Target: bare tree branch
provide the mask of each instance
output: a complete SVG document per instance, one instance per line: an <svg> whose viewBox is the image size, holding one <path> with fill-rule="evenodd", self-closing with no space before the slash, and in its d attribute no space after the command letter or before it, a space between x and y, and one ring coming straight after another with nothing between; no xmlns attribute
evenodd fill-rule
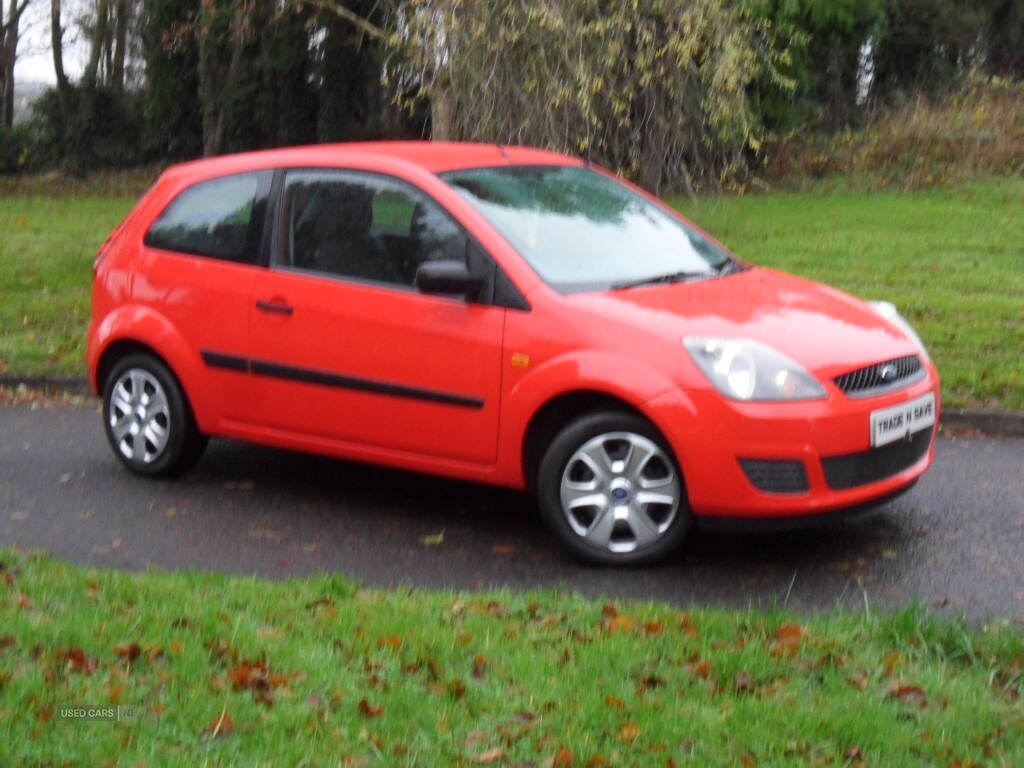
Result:
<svg viewBox="0 0 1024 768"><path fill-rule="evenodd" d="M386 30L374 24L367 19L355 13L346 7L330 0L306 0L302 4L318 10L333 14L349 22L371 37L378 40L388 40L391 36Z"/></svg>

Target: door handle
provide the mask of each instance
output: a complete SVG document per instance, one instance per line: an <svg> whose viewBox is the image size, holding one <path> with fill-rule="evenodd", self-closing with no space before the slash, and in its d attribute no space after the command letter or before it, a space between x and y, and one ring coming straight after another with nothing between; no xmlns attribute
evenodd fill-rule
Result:
<svg viewBox="0 0 1024 768"><path fill-rule="evenodd" d="M279 314L289 316L293 314L295 308L282 301L278 301L256 300L256 308L261 311L274 314Z"/></svg>

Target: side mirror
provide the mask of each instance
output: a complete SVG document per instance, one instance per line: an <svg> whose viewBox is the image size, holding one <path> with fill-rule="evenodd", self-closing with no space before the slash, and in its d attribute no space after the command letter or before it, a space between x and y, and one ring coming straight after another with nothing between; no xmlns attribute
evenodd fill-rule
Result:
<svg viewBox="0 0 1024 768"><path fill-rule="evenodd" d="M453 260L429 260L420 264L415 274L415 286L425 293L470 296L474 295L482 287L483 281L480 277L473 276L464 262Z"/></svg>

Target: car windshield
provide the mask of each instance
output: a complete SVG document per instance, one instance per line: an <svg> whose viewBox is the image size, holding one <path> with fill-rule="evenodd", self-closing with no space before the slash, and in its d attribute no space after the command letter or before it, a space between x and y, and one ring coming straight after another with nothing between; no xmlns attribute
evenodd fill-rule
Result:
<svg viewBox="0 0 1024 768"><path fill-rule="evenodd" d="M550 286L565 293L631 287L649 283L699 279L721 275L731 258L711 242L657 205L609 177L584 167L568 166L515 166L451 171L440 176L457 190L508 240Z"/></svg>

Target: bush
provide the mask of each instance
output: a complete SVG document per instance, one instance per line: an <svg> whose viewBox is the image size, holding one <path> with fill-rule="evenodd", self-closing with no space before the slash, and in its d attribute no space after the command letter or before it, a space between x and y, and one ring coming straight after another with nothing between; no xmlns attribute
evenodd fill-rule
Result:
<svg viewBox="0 0 1024 768"><path fill-rule="evenodd" d="M815 178L837 175L867 175L883 186L914 188L944 185L980 176L1024 173L1024 84L994 78L971 80L959 90L931 100L919 94L901 104L881 111L861 130L850 130L830 135L805 135L796 137L771 148L769 174L773 180Z"/></svg>
<svg viewBox="0 0 1024 768"><path fill-rule="evenodd" d="M102 87L88 88L78 85L70 88L67 118L62 112L57 89L47 90L34 104L30 121L32 136L29 161L35 167L58 168L77 174L100 168L120 168L138 165L146 160L142 145L143 121L140 100L137 96Z"/></svg>
<svg viewBox="0 0 1024 768"><path fill-rule="evenodd" d="M22 170L26 164L28 148L30 140L30 127L23 123L19 123L9 129L0 125L0 173L10 174Z"/></svg>

